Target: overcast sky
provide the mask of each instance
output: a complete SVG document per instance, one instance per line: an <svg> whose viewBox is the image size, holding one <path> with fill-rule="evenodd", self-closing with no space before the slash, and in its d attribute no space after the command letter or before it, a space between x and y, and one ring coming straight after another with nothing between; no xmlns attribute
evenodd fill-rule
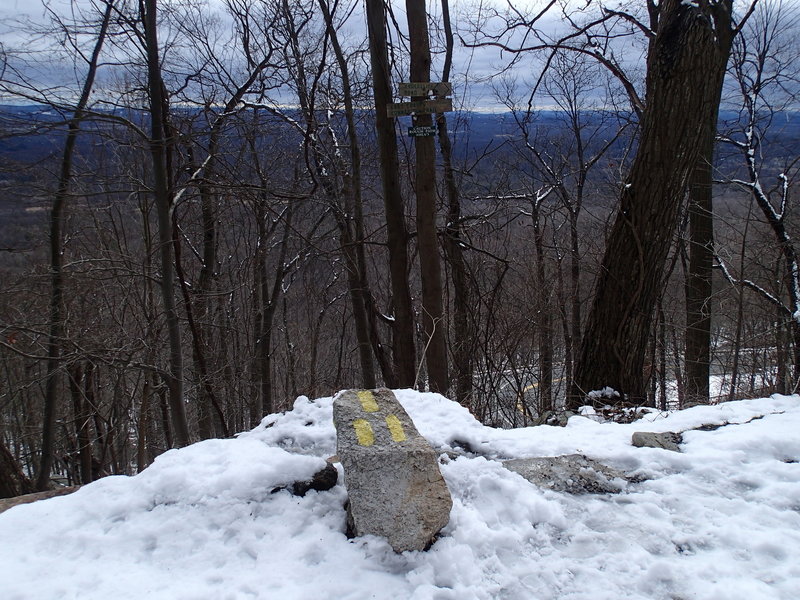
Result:
<svg viewBox="0 0 800 600"><path fill-rule="evenodd" d="M453 74L451 78L454 84L454 103L475 110L494 110L500 108L494 95L490 78L511 60L512 56L495 48L474 49L464 47L456 40ZM36 20L41 19L45 12L40 0L0 0L0 44L9 49L19 44L21 34L12 21L24 17ZM475 5L481 0L460 0L451 3L451 15L456 29L464 31L465 38L471 38L472 34L466 32L469 26L468 19L461 13L468 12L472 21L476 12ZM538 75L539 66L525 58L514 72L519 81L521 89L530 84ZM346 29L356 44L366 37L363 26L364 18L359 12L363 3L359 1L359 8L352 16ZM560 24L559 12L554 12L553 16L541 21L539 26L554 33ZM404 2L395 0L395 19L402 28L405 24ZM72 3L68 0L49 0L51 6L64 12L69 11ZM518 0L516 6L540 4L544 0ZM438 2L431 2L432 10L438 11ZM441 58L434 66L434 71L441 68ZM89 0L75 0L80 4L87 5ZM213 4L219 0L209 0Z"/></svg>

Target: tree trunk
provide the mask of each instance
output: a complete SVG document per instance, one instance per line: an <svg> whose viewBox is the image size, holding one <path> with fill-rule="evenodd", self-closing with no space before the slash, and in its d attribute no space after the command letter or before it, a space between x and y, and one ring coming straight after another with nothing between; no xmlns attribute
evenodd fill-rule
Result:
<svg viewBox="0 0 800 600"><path fill-rule="evenodd" d="M430 390L444 394L448 392L449 384L443 303L443 296L437 227L435 164L435 145L433 136L415 137L416 170L415 176L417 239L422 289L422 321L425 338L425 354ZM410 64L410 78L412 82L429 82L431 61L425 0L406 0L406 5L411 57ZM430 113L413 116L413 125L430 128L434 124ZM424 97L416 97L411 100L424 100Z"/></svg>
<svg viewBox="0 0 800 600"><path fill-rule="evenodd" d="M14 456L0 439L0 498L9 498L34 492L34 485L23 472Z"/></svg>
<svg viewBox="0 0 800 600"><path fill-rule="evenodd" d="M538 313L537 318L537 330L539 369L539 383L538 387L539 397L538 414L541 415L553 409L552 397L553 369L553 339L552 316L550 298L550 284L545 263L543 231L541 224L541 203L537 201L532 208L534 236L536 277L538 289L537 296Z"/></svg>
<svg viewBox="0 0 800 600"><path fill-rule="evenodd" d="M386 16L384 0L365 0L369 38L375 109L376 128L379 148L380 168L386 218L389 265L393 306L393 361L398 387L411 387L415 382L416 352L414 342L414 329L411 297L408 280L408 257L407 253L408 235L405 222L405 209L400 187L399 166L394 121L387 116L387 105L392 102L390 73L385 28Z"/></svg>
<svg viewBox="0 0 800 600"><path fill-rule="evenodd" d="M213 130L209 137L209 155L204 172L204 181L200 184L201 213L203 229L202 262L198 282L196 301L196 326L193 330L194 346L194 359L200 378L198 405L198 423L201 440L215 437L215 426L213 414L214 405L218 403L209 372L205 353L211 334L211 296L214 291L216 276L217 250L216 195L210 184L215 176L215 159L217 143L217 131ZM224 415L218 415L220 425L225 429Z"/></svg>
<svg viewBox="0 0 800 600"><path fill-rule="evenodd" d="M713 225L713 181L712 172L718 110L713 115L713 126L706 129L699 158L693 172L689 187L689 260L686 287L686 333L685 362L686 402L706 404L710 402L709 386L711 351L711 313L712 275L714 254ZM717 85L717 109L722 91L722 78L714 81Z"/></svg>
<svg viewBox="0 0 800 600"><path fill-rule="evenodd" d="M259 272L256 277L257 287L257 325L255 333L256 375L259 386L258 402L251 416L251 426L256 426L264 416L272 413L275 409L273 394L272 367L272 343L273 325L279 299L282 292L282 285L287 271L286 262L290 235L292 228L293 205L289 203L282 216L285 220L274 276L271 283L267 276L267 230L264 224L265 217L263 207L259 207L258 215L259 225L259 253L256 268Z"/></svg>
<svg viewBox="0 0 800 600"><path fill-rule="evenodd" d="M190 442L190 434L184 405L183 358L180 326L175 297L173 257L173 242L171 216L173 208L169 186L166 159L165 118L164 112L165 100L160 68L156 13L156 0L143 0L144 11L143 19L145 34L148 75L148 94L151 129L150 150L153 164L154 194L157 210L162 299L169 340L169 372L164 376L167 387L170 412L175 439L178 446L187 446Z"/></svg>
<svg viewBox="0 0 800 600"><path fill-rule="evenodd" d="M70 369L70 387L73 403L75 435L77 444L78 460L81 484L91 483L93 479L93 456L90 432L91 414L89 409L90 405L87 398L92 394L94 365L87 363L85 371L78 363Z"/></svg>
<svg viewBox="0 0 800 600"><path fill-rule="evenodd" d="M647 67L647 105L644 112L639 147L629 176L622 192L620 206L603 259L592 308L588 318L569 402L572 408L580 406L591 391L631 403L642 403L646 397L646 384L643 374L643 365L653 312L664 285L663 272L690 174L697 163L702 142L709 136L718 107L718 90L726 68L732 37L730 0L698 7L675 0L667 0L659 4L655 35L649 49Z"/></svg>
<svg viewBox="0 0 800 600"><path fill-rule="evenodd" d="M63 264L63 225L66 220L66 206L72 174L72 166L73 154L81 121L95 80L99 58L115 4L110 0L106 6L97 40L90 58L82 92L69 123L61 164L58 185L50 217L50 268L51 288L49 333L47 347L47 374L46 378L41 456L36 482L36 490L45 491L48 487L53 460L55 425L57 408L58 376L62 341L65 333L63 295L64 291Z"/></svg>
<svg viewBox="0 0 800 600"><path fill-rule="evenodd" d="M455 381L455 400L465 406L469 406L473 390L474 350L474 329L471 325L469 315L472 294L461 242L461 202L452 162L452 146L447 127L446 115L442 113L437 116L438 137L442 159L448 209L443 242L446 259L449 265L453 291L453 297L451 339L451 349ZM443 27L445 35L446 50L442 81L449 82L454 40L449 13L449 0L441 0Z"/></svg>
<svg viewBox="0 0 800 600"><path fill-rule="evenodd" d="M364 233L361 176L361 158L348 65L340 44L331 13L326 0L317 0L324 17L328 33L341 76L350 154L350 173L345 175L344 193L346 200L345 213L340 221L341 247L347 266L349 292L354 318L362 376L362 386L368 389L376 388L376 377L372 356L373 350L368 313L369 291L364 254ZM375 347L376 355L380 362L380 343Z"/></svg>

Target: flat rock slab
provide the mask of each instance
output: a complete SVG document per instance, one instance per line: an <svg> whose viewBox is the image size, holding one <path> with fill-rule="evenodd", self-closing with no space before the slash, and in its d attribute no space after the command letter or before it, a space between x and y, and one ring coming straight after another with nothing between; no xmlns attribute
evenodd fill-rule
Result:
<svg viewBox="0 0 800 600"><path fill-rule="evenodd" d="M636 447L643 447L658 448L677 452L681 452L679 445L683 441L681 433L667 432L662 433L646 432L635 432L632 436L632 445Z"/></svg>
<svg viewBox="0 0 800 600"><path fill-rule="evenodd" d="M602 493L620 493L629 479L624 473L579 454L552 457L538 457L507 460L502 463L506 468L517 473L537 486L555 491L573 494Z"/></svg>
<svg viewBox="0 0 800 600"><path fill-rule="evenodd" d="M4 512L9 509L15 506L29 503L54 497L70 494L81 488L80 484L75 486L63 487L57 489L23 495L4 499L0 499L0 513Z"/></svg>
<svg viewBox="0 0 800 600"><path fill-rule="evenodd" d="M426 549L449 520L452 500L439 468L436 454L428 442L418 432L411 419L389 389L373 390L349 390L341 392L334 400L333 418L337 433L337 455L342 464L349 500L348 519L351 533L357 536L370 534L385 537L396 552Z"/></svg>

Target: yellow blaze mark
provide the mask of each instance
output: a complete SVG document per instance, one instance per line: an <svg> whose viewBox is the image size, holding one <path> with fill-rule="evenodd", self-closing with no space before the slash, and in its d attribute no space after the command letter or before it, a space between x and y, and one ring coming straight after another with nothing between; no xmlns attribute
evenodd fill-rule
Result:
<svg viewBox="0 0 800 600"><path fill-rule="evenodd" d="M380 409L379 408L372 392L368 390L357 391L357 396L365 412L371 413L376 412Z"/></svg>
<svg viewBox="0 0 800 600"><path fill-rule="evenodd" d="M391 434L392 439L396 442L401 442L407 439L402 425L398 417L392 414L387 416L385 419L386 424Z"/></svg>
<svg viewBox="0 0 800 600"><path fill-rule="evenodd" d="M364 419L355 419L353 422L358 444L362 446L370 446L374 444L374 435L371 427L368 421Z"/></svg>

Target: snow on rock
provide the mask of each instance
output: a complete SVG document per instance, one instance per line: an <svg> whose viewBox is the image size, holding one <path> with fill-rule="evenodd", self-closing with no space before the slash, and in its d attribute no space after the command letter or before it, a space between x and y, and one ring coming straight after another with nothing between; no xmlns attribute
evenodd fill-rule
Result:
<svg viewBox="0 0 800 600"><path fill-rule="evenodd" d="M344 536L346 490L341 482L327 492L312 491L302 498L275 489L312 476L335 451L331 398L297 400L292 411L266 417L258 428L228 440L211 440L166 453L137 477L107 477L71 495L15 507L0 515L0 596L3 600L96 599L375 599L673 600L793 600L800 597L800 407L800 396L784 396L697 407L674 413L651 413L631 424L602 423L584 416L572 416L565 428L547 426L503 431L481 425L464 408L438 395L401 390L396 394L423 436L441 453L441 470L454 499L450 521L429 551L395 554L384 539L370 536L349 540ZM580 453L639 479L620 494L573 495L539 488L502 466L499 460ZM633 431L683 432L682 454L630 445ZM728 424L707 432L696 427Z"/></svg>

